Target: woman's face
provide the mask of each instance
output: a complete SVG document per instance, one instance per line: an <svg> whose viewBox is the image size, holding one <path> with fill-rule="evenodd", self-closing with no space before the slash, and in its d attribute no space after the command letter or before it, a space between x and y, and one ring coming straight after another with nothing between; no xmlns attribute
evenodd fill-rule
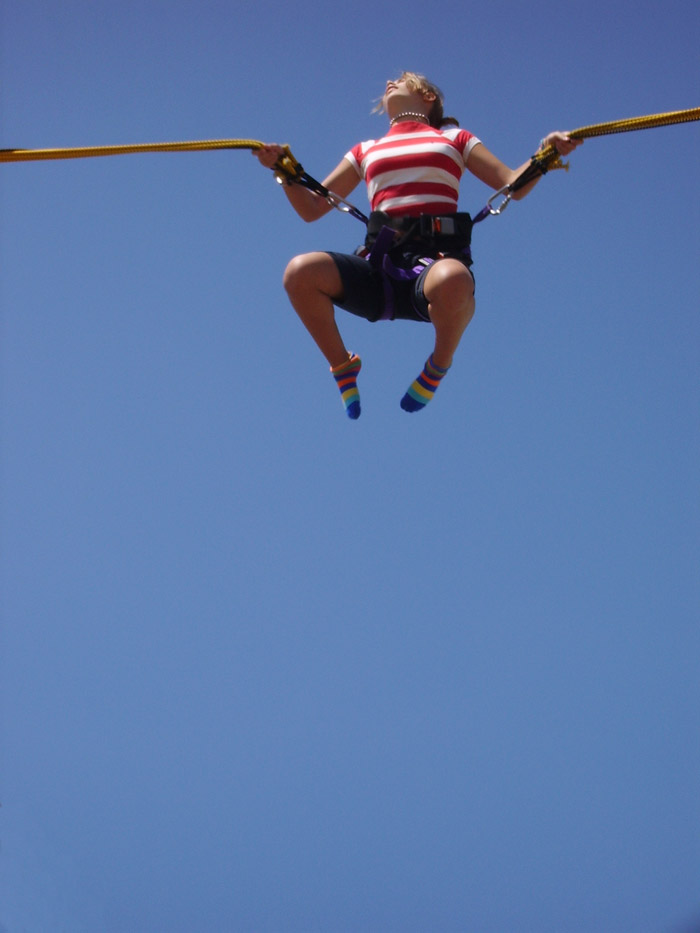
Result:
<svg viewBox="0 0 700 933"><path fill-rule="evenodd" d="M387 81L383 99L385 106L389 99L400 97L405 98L413 93L408 87L406 78L401 78Z"/></svg>
<svg viewBox="0 0 700 933"><path fill-rule="evenodd" d="M434 95L427 95L423 92L413 88L412 82L403 76L397 79L387 81L385 92L382 99L383 109L391 116L404 111L411 111L424 112L427 105L431 104L434 99Z"/></svg>

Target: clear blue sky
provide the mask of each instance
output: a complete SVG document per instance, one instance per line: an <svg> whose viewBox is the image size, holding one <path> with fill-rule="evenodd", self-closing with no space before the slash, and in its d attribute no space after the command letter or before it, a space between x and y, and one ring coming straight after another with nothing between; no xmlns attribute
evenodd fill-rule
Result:
<svg viewBox="0 0 700 933"><path fill-rule="evenodd" d="M363 357L361 419L346 419L324 362L287 304L280 275L292 254L318 248L352 251L362 237L362 224L339 213L307 226L293 214L271 176L246 152L151 155L0 166L2 527L0 930L4 933L680 933L700 929L699 349L700 345L700 123L586 141L564 172L550 174L531 197L479 226L474 236L477 311L451 372L428 409L410 417L397 404L431 348L428 327L341 319L347 343ZM381 134L385 122L369 112L386 79L403 69L424 71L444 89L450 112L511 166L525 161L548 130L700 105L700 13L696 2L382 3L372 6L195 0L3 0L0 146L33 148L236 137L286 142L311 174L322 178L355 142ZM460 207L478 211L489 192L467 176Z"/></svg>

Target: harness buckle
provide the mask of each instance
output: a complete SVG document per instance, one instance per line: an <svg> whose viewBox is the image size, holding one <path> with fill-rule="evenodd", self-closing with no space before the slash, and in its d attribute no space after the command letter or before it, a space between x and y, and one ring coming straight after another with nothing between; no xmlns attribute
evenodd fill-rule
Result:
<svg viewBox="0 0 700 933"><path fill-rule="evenodd" d="M429 238L442 235L449 236L453 236L457 234L457 229L454 217L447 215L434 216L430 215L421 215L419 219L420 223L420 235Z"/></svg>

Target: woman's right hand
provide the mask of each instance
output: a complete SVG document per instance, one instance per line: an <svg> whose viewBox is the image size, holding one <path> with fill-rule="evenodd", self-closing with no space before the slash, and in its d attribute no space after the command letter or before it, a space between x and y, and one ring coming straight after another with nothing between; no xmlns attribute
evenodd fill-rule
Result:
<svg viewBox="0 0 700 933"><path fill-rule="evenodd" d="M256 156L262 165L271 170L284 153L284 148L278 144L265 144L262 146L251 151L252 155Z"/></svg>

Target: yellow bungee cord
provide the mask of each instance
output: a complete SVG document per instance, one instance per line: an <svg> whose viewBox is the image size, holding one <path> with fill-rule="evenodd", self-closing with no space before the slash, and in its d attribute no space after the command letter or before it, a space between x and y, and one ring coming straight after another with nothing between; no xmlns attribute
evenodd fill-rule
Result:
<svg viewBox="0 0 700 933"><path fill-rule="evenodd" d="M0 162L11 162L45 160L79 158L155 152L200 151L224 149L260 149L264 144L260 141L248 139L224 139L222 140L209 140L101 146L93 147L60 148L44 149L10 149L0 150Z"/></svg>

